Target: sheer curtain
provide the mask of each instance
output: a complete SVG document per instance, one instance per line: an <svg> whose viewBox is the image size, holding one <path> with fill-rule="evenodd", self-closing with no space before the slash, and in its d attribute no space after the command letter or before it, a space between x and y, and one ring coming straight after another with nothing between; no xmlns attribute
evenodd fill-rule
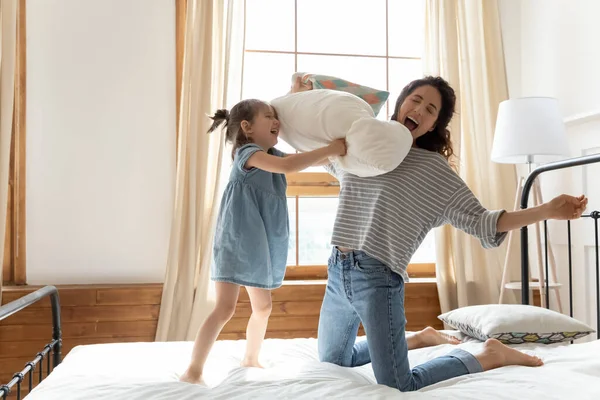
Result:
<svg viewBox="0 0 600 400"><path fill-rule="evenodd" d="M212 243L216 214L218 210L224 164L224 140L221 134L206 134L211 121L207 116L212 114L216 109L231 105L239 100L241 91L243 44L243 2L232 0L187 0L185 41L179 122L178 157L175 203L165 281L156 337L158 341L193 340L197 329L214 306L209 275L212 256Z"/></svg>
<svg viewBox="0 0 600 400"><path fill-rule="evenodd" d="M497 0L426 0L426 33L424 63L425 73L444 77L456 89L458 101L456 115L450 128L454 147L458 158L459 173L484 206L490 209L513 209L516 186L515 166L493 163L490 158L498 104L508 98L508 94ZM468 305L494 303L498 301L506 243L498 250L484 250L477 240L446 225L436 231L436 275L442 312ZM510 266L518 267L518 251L514 251ZM517 301L513 294L509 301Z"/></svg>

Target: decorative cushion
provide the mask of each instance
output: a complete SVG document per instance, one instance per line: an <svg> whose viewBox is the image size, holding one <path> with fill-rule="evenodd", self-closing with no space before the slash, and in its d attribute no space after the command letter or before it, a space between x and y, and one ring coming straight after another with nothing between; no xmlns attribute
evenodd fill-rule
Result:
<svg viewBox="0 0 600 400"><path fill-rule="evenodd" d="M325 75L298 72L293 75L292 82L299 76L302 76L304 82L311 81L313 85L313 89L327 89L341 91L353 94L362 99L372 108L375 116L377 116L389 97L390 93L384 90L379 90L355 83L336 77Z"/></svg>
<svg viewBox="0 0 600 400"><path fill-rule="evenodd" d="M327 145L337 138L345 138L347 143L347 156L332 159L339 167L347 172L363 177L379 175L389 172L396 168L407 155L412 145L412 137L410 131L403 125L395 121L382 121L375 118L373 109L365 101L353 94L336 90L315 89L308 91L288 94L271 101L272 106L276 109L280 123L280 137L298 151L303 152L314 150Z"/></svg>
<svg viewBox="0 0 600 400"><path fill-rule="evenodd" d="M484 341L490 338L494 338L506 344L515 344L532 343L551 344L579 339L596 331L592 327L570 317L554 311L539 307L523 305L492 304L464 307L443 314L437 317L445 323L459 330L464 334L479 340Z"/></svg>

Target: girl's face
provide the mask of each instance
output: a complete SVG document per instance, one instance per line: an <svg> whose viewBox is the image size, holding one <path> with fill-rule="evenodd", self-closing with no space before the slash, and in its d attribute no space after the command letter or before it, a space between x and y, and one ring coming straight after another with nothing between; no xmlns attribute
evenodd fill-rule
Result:
<svg viewBox="0 0 600 400"><path fill-rule="evenodd" d="M278 142L278 137L280 125L276 112L273 107L269 105L265 105L256 114L252 122L246 121L242 121L241 127L249 138L251 138L253 142L263 148L265 151L275 146Z"/></svg>
<svg viewBox="0 0 600 400"><path fill-rule="evenodd" d="M441 95L435 87L429 85L425 85L417 88L409 94L400 107L397 117L397 122L401 123L409 129L413 138L413 143L421 136L434 129L441 108L442 100Z"/></svg>

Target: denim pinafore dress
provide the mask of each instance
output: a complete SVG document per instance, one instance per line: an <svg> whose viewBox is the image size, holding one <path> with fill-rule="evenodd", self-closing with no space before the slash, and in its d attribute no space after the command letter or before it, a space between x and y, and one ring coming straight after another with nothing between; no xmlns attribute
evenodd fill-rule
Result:
<svg viewBox="0 0 600 400"><path fill-rule="evenodd" d="M284 174L273 173L255 168L247 170L244 166L251 155L258 151L265 151L256 144L247 144L236 151L230 177L221 201L217 222L213 248L214 261L211 268L211 279L215 281L228 282L240 285L269 289L281 287L286 268L289 242L289 222L286 193L287 182ZM273 148L267 152L272 155L283 157L283 153Z"/></svg>

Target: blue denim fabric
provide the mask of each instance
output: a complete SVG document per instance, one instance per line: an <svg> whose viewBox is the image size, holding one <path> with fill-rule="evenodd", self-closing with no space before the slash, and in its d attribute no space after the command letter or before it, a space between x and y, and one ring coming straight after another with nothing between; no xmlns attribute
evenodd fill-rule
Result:
<svg viewBox="0 0 600 400"><path fill-rule="evenodd" d="M263 150L255 144L248 144L237 150L229 181L223 195L217 221L213 248L214 260L211 266L211 280L234 283L239 285L273 289L281 286L286 270L289 240L289 224L286 194L287 182L284 174L271 173L257 168L245 169L246 161L255 153ZM281 152L272 148L269 153L278 156L284 156Z"/></svg>
<svg viewBox="0 0 600 400"><path fill-rule="evenodd" d="M377 382L404 391L413 391L438 382L470 373L482 372L481 365L474 356L463 350L457 349L445 356L435 359L411 369L409 365L407 341L405 337L404 282L402 278L377 260L360 251L342 253L334 248L329 262L327 287L320 314L318 334L319 360L347 367L360 366L371 362ZM360 321L363 325L366 333L367 340L355 343Z"/></svg>

